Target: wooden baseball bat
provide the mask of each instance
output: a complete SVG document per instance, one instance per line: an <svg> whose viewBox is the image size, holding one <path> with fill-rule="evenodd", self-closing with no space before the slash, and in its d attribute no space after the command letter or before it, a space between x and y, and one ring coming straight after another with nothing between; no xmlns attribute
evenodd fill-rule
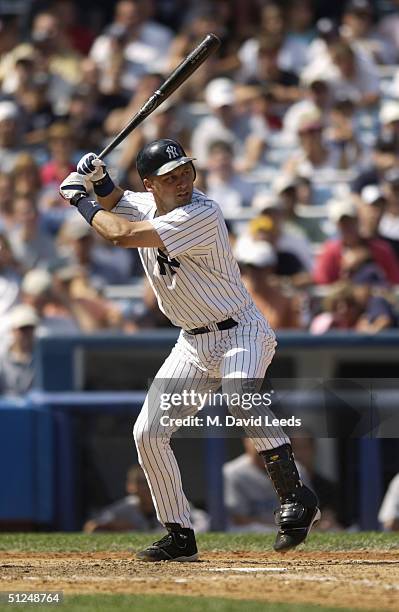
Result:
<svg viewBox="0 0 399 612"><path fill-rule="evenodd" d="M128 123L101 152L98 157L103 159L113 150L164 101L184 82L196 71L199 67L220 45L220 39L215 35L210 32L203 40L177 67L160 87L144 104Z"/></svg>

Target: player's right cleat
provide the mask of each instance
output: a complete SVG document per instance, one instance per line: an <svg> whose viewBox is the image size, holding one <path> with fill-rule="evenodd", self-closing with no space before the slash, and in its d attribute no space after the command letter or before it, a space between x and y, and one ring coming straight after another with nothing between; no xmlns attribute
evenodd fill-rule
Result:
<svg viewBox="0 0 399 612"><path fill-rule="evenodd" d="M136 558L143 561L155 562L160 561L169 561L190 562L198 560L198 552L194 532L192 529L182 527L178 524L165 524L168 532L163 538L137 554Z"/></svg>
<svg viewBox="0 0 399 612"><path fill-rule="evenodd" d="M275 520L276 524L279 528L274 545L274 550L278 552L285 552L295 547L304 542L313 525L319 521L321 516L316 495L307 487L304 484L300 489L296 489L295 493L282 502L280 509L275 512Z"/></svg>

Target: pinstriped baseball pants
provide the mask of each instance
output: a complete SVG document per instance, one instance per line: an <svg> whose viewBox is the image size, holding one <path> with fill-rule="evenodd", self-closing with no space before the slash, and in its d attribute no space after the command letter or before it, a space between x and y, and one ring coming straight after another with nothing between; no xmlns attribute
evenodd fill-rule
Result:
<svg viewBox="0 0 399 612"><path fill-rule="evenodd" d="M223 393L256 391L251 385L251 381L262 381L275 352L276 340L273 332L256 308L251 309L234 317L238 322L238 326L228 330L211 332L193 336L182 331L175 346L155 377L134 427L134 435L139 461L146 475L159 521L163 523L178 523L185 527L192 528L189 504L183 492L180 471L174 454L170 446L170 436L179 428L173 424L161 425L161 419L166 413L161 407L161 394L182 394L184 390L192 390L196 393L215 392L220 386ZM279 446L290 441L280 427L246 426L246 433L252 440L258 452ZM171 406L168 411L169 420L197 414L198 405L192 403L182 406ZM250 414L255 417L261 415L273 418L273 413L265 406L252 406ZM230 413L237 418L248 418L249 412L238 406L229 406Z"/></svg>

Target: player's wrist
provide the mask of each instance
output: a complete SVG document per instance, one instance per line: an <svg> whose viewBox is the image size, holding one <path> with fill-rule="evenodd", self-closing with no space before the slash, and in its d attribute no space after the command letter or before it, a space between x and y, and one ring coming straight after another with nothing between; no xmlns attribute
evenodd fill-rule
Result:
<svg viewBox="0 0 399 612"><path fill-rule="evenodd" d="M96 202L92 200L85 196L81 196L77 201L75 205L79 212L87 222L91 225L95 215L100 211L105 209Z"/></svg>
<svg viewBox="0 0 399 612"><path fill-rule="evenodd" d="M111 194L115 187L115 185L108 172L105 172L104 176L100 179L94 182L93 183L93 187L95 194L101 197L106 197Z"/></svg>

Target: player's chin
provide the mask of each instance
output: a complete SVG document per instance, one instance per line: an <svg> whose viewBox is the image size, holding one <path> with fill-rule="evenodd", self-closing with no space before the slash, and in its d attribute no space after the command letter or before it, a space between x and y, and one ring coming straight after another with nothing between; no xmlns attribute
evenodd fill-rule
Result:
<svg viewBox="0 0 399 612"><path fill-rule="evenodd" d="M180 207L181 206L188 204L191 200L192 196L192 192L186 192L182 194L179 194L176 198L177 201Z"/></svg>

